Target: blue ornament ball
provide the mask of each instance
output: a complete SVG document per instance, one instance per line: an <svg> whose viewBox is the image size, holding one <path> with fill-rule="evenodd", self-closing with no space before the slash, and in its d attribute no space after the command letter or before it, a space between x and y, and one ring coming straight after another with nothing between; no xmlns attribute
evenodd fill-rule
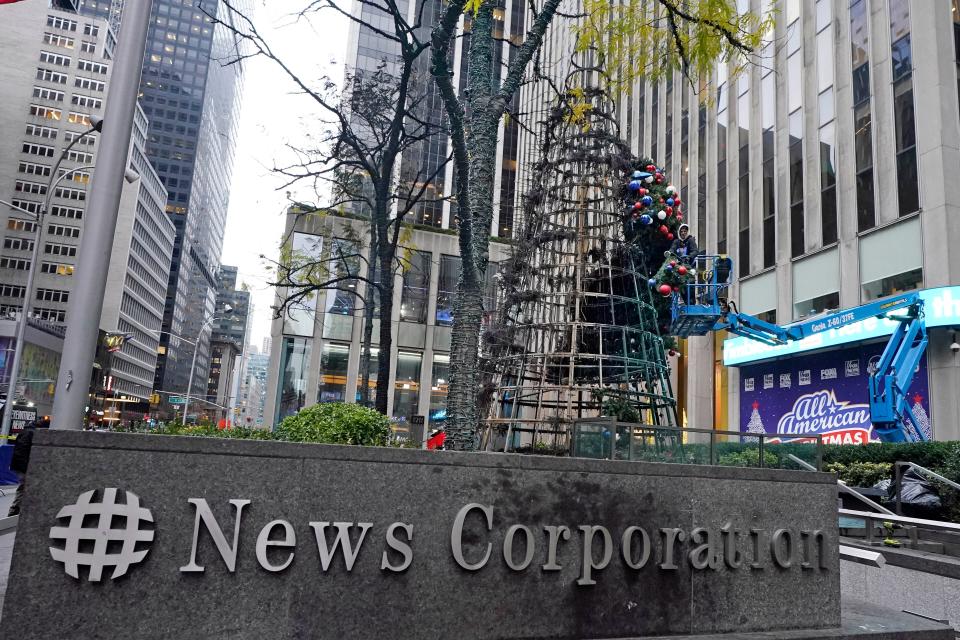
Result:
<svg viewBox="0 0 960 640"><path fill-rule="evenodd" d="M669 206L674 206L675 202L673 198L669 198L666 200L666 204Z"/></svg>
<svg viewBox="0 0 960 640"><path fill-rule="evenodd" d="M665 270L668 271L672 271L673 269L674 268L670 265L666 265Z"/></svg>
<svg viewBox="0 0 960 640"><path fill-rule="evenodd" d="M645 195L641 200L642 204L648 207L652 205L653 201L652 197L648 195Z"/></svg>
<svg viewBox="0 0 960 640"><path fill-rule="evenodd" d="M628 185L630 190L632 191L636 191L640 189L641 187L641 182L638 180L632 180Z"/></svg>
<svg viewBox="0 0 960 640"><path fill-rule="evenodd" d="M652 288L656 287L657 286L657 282L656 279L652 278L648 280L648 285Z"/></svg>
<svg viewBox="0 0 960 640"><path fill-rule="evenodd" d="M649 214L644 214L640 216L640 222L645 225L650 225L652 222L652 218Z"/></svg>

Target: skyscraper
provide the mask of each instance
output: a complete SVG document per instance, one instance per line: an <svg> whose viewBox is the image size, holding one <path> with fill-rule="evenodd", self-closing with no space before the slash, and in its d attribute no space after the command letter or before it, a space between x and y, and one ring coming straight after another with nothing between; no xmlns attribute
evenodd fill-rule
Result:
<svg viewBox="0 0 960 640"><path fill-rule="evenodd" d="M250 295L245 286L237 287L238 268L233 266L221 265L218 276L218 287L216 303L216 317L212 328L211 341L211 358L207 381L207 409L212 410L219 406L233 409L237 403L248 334L251 308ZM214 410L211 414L219 413ZM231 419L235 416L226 416Z"/></svg>
<svg viewBox="0 0 960 640"><path fill-rule="evenodd" d="M216 277L223 242L236 139L244 66L234 62L239 46L230 29L216 24L210 15L229 20L231 15L218 0L166 0L154 0L141 81L141 101L150 121L146 151L169 194L166 210L177 230L165 304L162 341L155 380L157 390L185 393L188 382L193 340L199 340L194 381L206 379L210 354L209 336L201 328L214 312L217 287ZM122 22L123 0L81 0L81 12L104 17L114 23ZM233 5L247 13L252 9L249 0L241 0Z"/></svg>
<svg viewBox="0 0 960 640"><path fill-rule="evenodd" d="M0 75L5 97L0 109L0 197L33 214L41 212L51 177L58 177L41 230L28 215L3 207L0 211L0 234L3 246L0 256L0 315L21 311L24 306L27 275L35 237L41 244L36 284L25 306L36 319L63 326L68 321L67 304L75 286L74 267L85 224L87 190L91 179L95 179L99 142L97 134L82 135L91 129L91 118L101 117L113 70L114 31L105 20L78 15L72 2L65 0L56 3L24 2L3 9L10 28L0 33L0 46L7 54ZM121 397L127 409L146 409L152 388L161 322L175 231L164 213L167 193L145 154L148 121L141 109L136 110L129 163L140 179L124 182L111 256L111 261L100 326L105 331L133 334L112 357L109 374L105 371L94 380L94 389L108 389ZM18 393L41 406L52 397L51 383L60 361L50 357L39 372L36 358L20 367L29 381ZM52 175L57 161L71 143L57 174Z"/></svg>

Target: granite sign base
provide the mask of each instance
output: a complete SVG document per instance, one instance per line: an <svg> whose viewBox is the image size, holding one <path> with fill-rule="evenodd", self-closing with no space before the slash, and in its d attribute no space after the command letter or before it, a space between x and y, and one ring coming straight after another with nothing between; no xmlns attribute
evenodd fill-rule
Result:
<svg viewBox="0 0 960 640"><path fill-rule="evenodd" d="M845 638L828 633L842 628L835 478L829 474L493 454L478 454L143 435L39 431L36 438L0 628L0 636L19 640L57 638L255 639L347 638L570 639L651 637L783 632L766 638ZM823 636L795 631L813 627L824 629Z"/></svg>

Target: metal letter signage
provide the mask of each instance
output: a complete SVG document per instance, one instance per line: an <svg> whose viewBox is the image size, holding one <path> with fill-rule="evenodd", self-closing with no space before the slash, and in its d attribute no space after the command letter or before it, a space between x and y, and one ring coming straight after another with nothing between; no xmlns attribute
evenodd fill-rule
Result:
<svg viewBox="0 0 960 640"><path fill-rule="evenodd" d="M49 549L54 560L63 563L67 575L79 579L79 567L89 567L88 582L100 582L104 568L114 567L111 579L116 579L126 574L131 565L143 562L150 548L138 549L138 545L152 542L154 538L153 517L149 510L140 506L139 496L125 491L125 503L117 502L118 488L108 488L103 490L102 500L96 501L97 491L93 490L81 494L75 504L62 507L56 518L69 518L66 526L52 526L49 536L51 540L61 540L64 545L61 549L52 545ZM96 526L84 526L84 521L89 518L96 518ZM81 551L81 543L92 544L92 551ZM111 550L110 543L121 542L119 551Z"/></svg>

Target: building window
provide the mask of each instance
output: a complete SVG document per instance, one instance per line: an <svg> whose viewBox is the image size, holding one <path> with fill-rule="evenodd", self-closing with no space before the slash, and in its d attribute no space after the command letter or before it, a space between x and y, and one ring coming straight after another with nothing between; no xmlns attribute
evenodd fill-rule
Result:
<svg viewBox="0 0 960 640"><path fill-rule="evenodd" d="M400 319L408 322L425 323L427 318L428 297L431 272L431 260L432 256L429 252L417 251L412 251L409 260L403 262L403 285L401 299Z"/></svg>
<svg viewBox="0 0 960 640"><path fill-rule="evenodd" d="M335 343L325 343L322 350L319 373L318 402L344 402L346 397L346 390L347 372L349 357L349 346Z"/></svg>
<svg viewBox="0 0 960 640"><path fill-rule="evenodd" d="M392 416L398 420L408 421L411 416L418 414L419 392L419 384L421 371L422 353L400 351L397 356L395 378L393 409Z"/></svg>
<svg viewBox="0 0 960 640"><path fill-rule="evenodd" d="M890 0L891 29L893 76L894 110L897 169L897 188L900 216L911 214L920 209L919 194L919 185L916 150L915 114L914 110L909 7L907 0Z"/></svg>
<svg viewBox="0 0 960 640"><path fill-rule="evenodd" d="M749 152L749 142L750 138L749 123L750 112L749 105L749 76L746 70L740 79L748 81L739 83L744 92L738 97L737 115L738 125L738 224L739 272L741 277L748 275L751 271L750 258L750 186L749 175L750 171Z"/></svg>
<svg viewBox="0 0 960 640"><path fill-rule="evenodd" d="M659 107L659 82L653 82L651 89L652 96L651 133L651 158L654 163L659 163L658 157L658 143L659 129L658 125Z"/></svg>
<svg viewBox="0 0 960 640"><path fill-rule="evenodd" d="M839 292L832 292L810 299L795 303L794 308L794 314L796 321L828 311L839 309Z"/></svg>
<svg viewBox="0 0 960 640"><path fill-rule="evenodd" d="M852 62L853 73L854 134L856 177L856 192L858 231L863 232L875 226L874 184L872 150L872 116L869 59L869 17L865 0L856 0L850 6Z"/></svg>
<svg viewBox="0 0 960 640"><path fill-rule="evenodd" d="M306 383L311 351L311 340L304 338L284 337L280 357L280 379L278 384L277 413L275 421L278 425L283 418L297 413L306 403Z"/></svg>
<svg viewBox="0 0 960 640"><path fill-rule="evenodd" d="M904 291L923 288L923 265L924 261L920 219L914 217L900 223L877 230L862 237L859 243L859 270L862 286L862 297L864 302Z"/></svg>
<svg viewBox="0 0 960 640"><path fill-rule="evenodd" d="M43 63L50 64L54 64L60 66L69 67L72 59L68 56L45 51L41 51L39 60Z"/></svg>
<svg viewBox="0 0 960 640"><path fill-rule="evenodd" d="M705 250L708 245L709 237L707 230L707 139L707 114L705 106L700 106L698 110L697 161L697 169L698 175L697 188L696 232L701 247Z"/></svg>
<svg viewBox="0 0 960 640"><path fill-rule="evenodd" d="M38 68L36 75L37 80L54 83L65 84L67 79L67 74L43 68Z"/></svg>
<svg viewBox="0 0 960 640"><path fill-rule="evenodd" d="M923 271L921 267L906 272L885 277L862 285L862 293L864 302L908 291L917 290L923 288Z"/></svg>
<svg viewBox="0 0 960 640"><path fill-rule="evenodd" d="M73 49L75 45L75 39L71 37L50 33L48 32L44 34L43 42L50 45L69 49Z"/></svg>
<svg viewBox="0 0 960 640"><path fill-rule="evenodd" d="M797 257L805 253L805 231L803 169L803 139L802 135L803 125L802 121L803 115L799 109L789 115L789 187L791 242L791 257Z"/></svg>
<svg viewBox="0 0 960 640"><path fill-rule="evenodd" d="M839 250L835 247L831 249L819 252L793 263L793 286L794 316L796 320L830 309L839 308L840 271Z"/></svg>
<svg viewBox="0 0 960 640"><path fill-rule="evenodd" d="M379 349L376 347L371 347L369 361L369 393L371 405L374 398L378 378L379 356ZM357 378L357 395L356 400L360 403L363 378L362 373L362 368L364 355L361 348L360 355L360 363L361 367L358 371Z"/></svg>
<svg viewBox="0 0 960 640"><path fill-rule="evenodd" d="M433 359L430 402L429 419L431 424L444 420L446 416L447 397L448 393L450 360L449 355L441 354L434 354Z"/></svg>
<svg viewBox="0 0 960 640"><path fill-rule="evenodd" d="M728 119L727 68L722 62L718 70L717 154L717 252L722 255L727 252L727 131Z"/></svg>
<svg viewBox="0 0 960 640"><path fill-rule="evenodd" d="M456 293L461 263L461 258L457 256L441 255L436 314L436 325L451 326L453 322L453 301Z"/></svg>

